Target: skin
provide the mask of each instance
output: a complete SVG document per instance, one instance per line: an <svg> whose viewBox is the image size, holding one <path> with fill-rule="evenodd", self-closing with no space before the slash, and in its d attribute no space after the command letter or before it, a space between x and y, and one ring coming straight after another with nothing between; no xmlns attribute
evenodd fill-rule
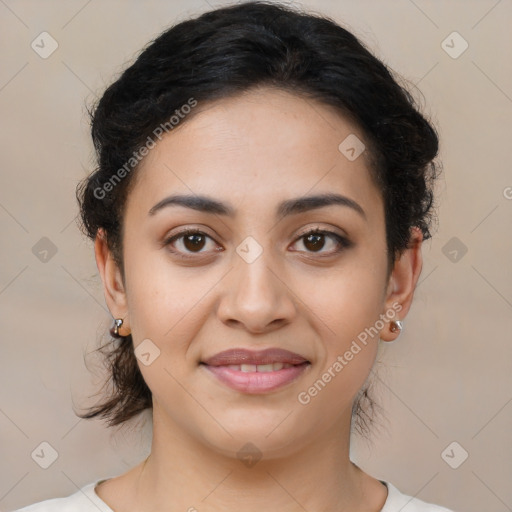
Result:
<svg viewBox="0 0 512 512"><path fill-rule="evenodd" d="M125 277L124 281L100 231L94 245L108 307L114 317L125 319L120 334L132 334L135 347L148 338L161 352L149 366L138 364L153 396L153 437L150 458L124 474L96 486L96 493L117 512L163 510L239 511L242 502L244 511L380 511L388 495L385 486L349 461L351 406L375 362L379 339L392 342L399 334L389 330L389 323L305 406L296 397L318 380L364 329L374 325L379 317L398 303L402 308L395 318L403 320L408 313L422 265L420 230L413 230L410 247L400 256L388 277L383 198L370 176L366 152L351 162L337 148L350 133L364 141L364 133L328 106L271 88L262 88L196 108L196 112L161 140L141 164L125 207L123 250ZM302 376L278 390L253 396L227 387L202 368L199 361L234 346L252 349L279 347L299 353L312 363ZM363 207L366 218L347 206L332 205L277 219L275 209L282 200L327 192L345 195ZM149 209L170 194L205 195L231 205L237 214L232 218L175 205L148 216ZM327 235L315 245L300 236L316 226L347 237L353 244L337 253L337 241ZM264 251L256 260L248 264L235 250L248 235L254 238ZM196 250L182 238L165 247L164 240L186 228L196 228L206 234ZM236 452L250 441L263 456L252 468L240 462ZM171 252L171 248L192 257L184 261Z"/></svg>

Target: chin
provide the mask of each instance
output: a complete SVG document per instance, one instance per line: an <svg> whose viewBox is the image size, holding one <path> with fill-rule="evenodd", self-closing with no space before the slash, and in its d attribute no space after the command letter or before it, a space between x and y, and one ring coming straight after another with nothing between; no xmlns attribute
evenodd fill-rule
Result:
<svg viewBox="0 0 512 512"><path fill-rule="evenodd" d="M274 412L265 414L254 411L242 413L238 411L235 418L227 418L223 415L217 416L219 423L225 427L229 434L219 426L214 432L210 426L203 434L203 440L213 450L227 457L234 458L239 458L245 455L256 457L257 456L272 459L288 456L299 449L302 444L301 440L305 434L304 429L304 421L300 427L293 421L292 416L285 420L291 409L281 410L278 415Z"/></svg>

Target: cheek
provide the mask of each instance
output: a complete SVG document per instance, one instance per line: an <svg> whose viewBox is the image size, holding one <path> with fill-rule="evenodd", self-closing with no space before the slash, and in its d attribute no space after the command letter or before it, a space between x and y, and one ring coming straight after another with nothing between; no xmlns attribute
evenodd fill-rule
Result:
<svg viewBox="0 0 512 512"><path fill-rule="evenodd" d="M374 324L382 310L384 303L384 296L386 265L384 258L380 261L364 257L358 253L354 253L350 258L345 261L336 269L324 274L317 280L315 286L308 287L308 292L303 299L332 331L332 335L343 340L355 335L370 324Z"/></svg>
<svg viewBox="0 0 512 512"><path fill-rule="evenodd" d="M130 314L130 322L135 343L147 338L158 340L173 327L173 321L182 309L183 301L180 296L181 288L175 280L169 274L170 267L163 264L157 256L158 252L149 251L142 243L139 247L127 241L125 248L125 267L127 286L127 297Z"/></svg>
<svg viewBox="0 0 512 512"><path fill-rule="evenodd" d="M205 294L207 290L213 287L216 281L215 276L205 274L203 279L197 276L191 280L191 272L200 271L180 267L171 263L164 250L149 250L143 247L131 247L127 244L126 249L125 266L127 282L127 295L134 346L148 338L156 344L162 353L175 354L168 359L172 365L177 366L177 353L180 353L180 361L185 359L183 354L205 320L208 298Z"/></svg>
<svg viewBox="0 0 512 512"><path fill-rule="evenodd" d="M381 280L365 271L356 271L357 267L352 267L351 272L341 273L329 279L319 287L318 292L309 296L307 304L317 314L310 318L316 318L316 331L321 340L321 349L316 370L311 375L297 397L298 403L319 411L329 423L325 414L333 420L341 412L351 407L351 403L367 378L374 364L378 348L380 330L375 327L381 313L383 304L382 297Z"/></svg>
<svg viewBox="0 0 512 512"><path fill-rule="evenodd" d="M379 315L383 313L384 299L383 291L386 272L386 258L365 257L363 253L354 253L338 269L322 279L305 298L305 303L315 314L316 331L321 339L322 352L319 358L317 370L310 379L311 395L308 390L304 390L310 398L322 395L317 404L327 403L331 400L343 400L347 406L365 381L374 363L379 343L379 333L383 323L379 321Z"/></svg>

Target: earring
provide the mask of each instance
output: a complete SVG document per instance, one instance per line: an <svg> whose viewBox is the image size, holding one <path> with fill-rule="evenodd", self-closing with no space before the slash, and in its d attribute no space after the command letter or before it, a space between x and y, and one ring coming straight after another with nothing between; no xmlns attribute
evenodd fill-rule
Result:
<svg viewBox="0 0 512 512"><path fill-rule="evenodd" d="M403 322L399 320L392 320L390 323L390 331L393 332L393 333L398 331L401 332L403 328Z"/></svg>
<svg viewBox="0 0 512 512"><path fill-rule="evenodd" d="M123 319L119 318L114 320L114 324L112 328L110 329L110 333L112 337L118 338L122 337L119 333L119 328L123 323Z"/></svg>

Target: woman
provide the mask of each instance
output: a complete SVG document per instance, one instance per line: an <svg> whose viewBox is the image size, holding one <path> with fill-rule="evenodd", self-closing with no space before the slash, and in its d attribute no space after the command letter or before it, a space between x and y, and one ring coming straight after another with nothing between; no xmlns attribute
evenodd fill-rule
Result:
<svg viewBox="0 0 512 512"><path fill-rule="evenodd" d="M76 510L92 511L221 510L338 511L445 511L449 510L405 495L391 483L368 475L349 459L351 430L367 436L372 421L371 374L381 340L388 343L399 337L422 268L421 243L430 236L438 138L435 131L391 73L353 35L330 20L271 3L254 2L217 9L172 27L152 42L105 93L92 113L92 135L98 157L98 168L78 189L84 231L95 241L95 256L113 323L113 344L104 347L113 387L105 401L80 417L107 417L110 426L121 424L150 408L154 427L150 457L122 475L91 483L69 497L44 501L21 509L28 512Z"/></svg>

